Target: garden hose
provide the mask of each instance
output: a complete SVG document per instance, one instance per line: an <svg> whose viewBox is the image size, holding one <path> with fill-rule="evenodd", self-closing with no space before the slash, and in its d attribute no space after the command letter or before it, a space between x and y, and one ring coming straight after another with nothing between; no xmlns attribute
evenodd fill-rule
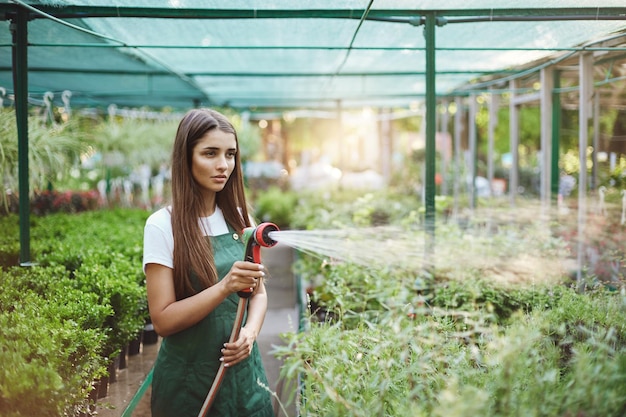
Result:
<svg viewBox="0 0 626 417"><path fill-rule="evenodd" d="M151 384L153 376L154 368L151 368L146 378L139 388L122 414L121 417L131 417L134 410L141 400L143 396Z"/></svg>
<svg viewBox="0 0 626 417"><path fill-rule="evenodd" d="M273 247L277 242L269 237L269 233L275 231L279 230L275 224L266 222L254 227L249 227L244 229L242 238L245 245L245 249L244 260L256 263L261 263L261 247ZM231 334L228 343L232 343L238 338L241 327L247 306L248 299L252 294L252 288L237 292L240 297L234 322ZM210 409L218 391L220 385L225 375L226 368L222 362L210 389L206 397L203 405L197 417L205 417Z"/></svg>

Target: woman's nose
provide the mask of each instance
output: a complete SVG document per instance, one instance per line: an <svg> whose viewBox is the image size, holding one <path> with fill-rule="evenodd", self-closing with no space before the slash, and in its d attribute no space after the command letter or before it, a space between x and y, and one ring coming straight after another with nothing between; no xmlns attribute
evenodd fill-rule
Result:
<svg viewBox="0 0 626 417"><path fill-rule="evenodd" d="M217 169L224 170L226 170L228 167L226 156L220 156L217 161Z"/></svg>

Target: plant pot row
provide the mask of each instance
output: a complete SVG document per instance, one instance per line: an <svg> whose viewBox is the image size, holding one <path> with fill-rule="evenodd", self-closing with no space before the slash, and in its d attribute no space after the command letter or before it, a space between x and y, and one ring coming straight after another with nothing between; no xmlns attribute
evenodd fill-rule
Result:
<svg viewBox="0 0 626 417"><path fill-rule="evenodd" d="M151 323L146 323L144 329L138 333L137 337L131 341L126 346L122 348L118 356L113 359L109 365L108 370L108 375L104 376L95 382L93 392L95 392L98 399L105 398L108 394L109 384L117 381L117 371L120 370L125 369L127 366L128 357L137 355L141 353L143 345L150 345L158 343L158 336Z"/></svg>

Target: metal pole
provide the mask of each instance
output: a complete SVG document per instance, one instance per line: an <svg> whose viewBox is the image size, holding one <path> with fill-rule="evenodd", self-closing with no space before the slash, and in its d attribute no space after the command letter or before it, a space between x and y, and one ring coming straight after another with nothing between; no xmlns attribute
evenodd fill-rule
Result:
<svg viewBox="0 0 626 417"><path fill-rule="evenodd" d="M461 130L463 129L462 120L463 102L461 97L455 97L456 112L454 116L454 167L453 198L454 202L453 207L453 214L455 218L458 216L459 208L459 202L460 184L462 171L461 166Z"/></svg>
<svg viewBox="0 0 626 417"><path fill-rule="evenodd" d="M449 161L450 155L449 151L451 147L449 129L449 118L448 101L446 100L442 102L441 124L440 131L442 136L441 163L441 195L448 195L448 181Z"/></svg>
<svg viewBox="0 0 626 417"><path fill-rule="evenodd" d="M552 68L543 68L540 73L541 85L540 98L541 120L540 136L541 146L541 155L540 190L542 214L545 216L549 212L551 200L551 160L552 146L551 142L552 138L552 114L553 109L552 100L552 95L554 78L553 77Z"/></svg>
<svg viewBox="0 0 626 417"><path fill-rule="evenodd" d="M341 171L346 171L347 163L345 155L346 151L345 147L345 142L343 124L343 109L341 100L336 100L336 129L338 137L337 143L338 161L338 166Z"/></svg>
<svg viewBox="0 0 626 417"><path fill-rule="evenodd" d="M588 53L581 53L579 59L579 83L580 87L579 102L579 160L580 164L578 188L578 245L577 249L578 253L577 258L578 267L577 272L577 287L579 291L584 291L583 273L585 243L587 203L587 180L588 182L587 167L588 127L588 118L590 114L590 101L593 91L592 78L592 54Z"/></svg>
<svg viewBox="0 0 626 417"><path fill-rule="evenodd" d="M476 118L478 110L477 105L477 96L473 93L468 96L469 104L469 115L468 119L469 137L469 163L470 171L469 178L470 176L469 189L469 204L472 211L476 208L477 199L476 180L478 174L477 171L477 139Z"/></svg>
<svg viewBox="0 0 626 417"><path fill-rule="evenodd" d="M561 74L559 70L555 70L553 74L554 79L553 82L554 89L552 95L552 104L553 108L552 113L552 141L551 182L552 199L557 198L559 191L559 182L560 176L559 167L560 139L561 117L561 99L558 90L561 86Z"/></svg>
<svg viewBox="0 0 626 417"><path fill-rule="evenodd" d="M510 93L509 114L509 127L510 141L511 163L509 183L510 203L511 207L515 207L518 188L519 168L519 120L518 107L515 100L516 96L515 92L517 84L516 80L510 80Z"/></svg>
<svg viewBox="0 0 626 417"><path fill-rule="evenodd" d="M493 184L495 175L494 160L495 130L498 122L498 118L499 96L493 92L490 93L489 110L488 135L488 161L487 177L489 185L490 195L492 198L494 194L494 189Z"/></svg>
<svg viewBox="0 0 626 417"><path fill-rule="evenodd" d="M424 32L426 48L426 153L425 198L425 224L427 232L434 238L435 230L435 174L436 164L435 160L436 154L436 89L435 81L436 77L435 54L435 34L436 16L432 12L426 15Z"/></svg>
<svg viewBox="0 0 626 417"><path fill-rule="evenodd" d="M593 95L593 134L592 143L593 143L591 156L592 160L592 168L590 188L593 190L597 190L599 185L598 182L598 162L600 123L600 117L599 119L600 111L600 96L599 91Z"/></svg>
<svg viewBox="0 0 626 417"><path fill-rule="evenodd" d="M31 261L30 246L30 227L29 218L30 212L29 189L29 160L28 129L28 71L27 52L28 36L27 32L28 18L28 11L20 7L16 12L16 16L12 21L10 27L13 40L12 53L13 67L13 79L15 94L15 105L18 141L18 170L20 249L20 265L29 265Z"/></svg>
<svg viewBox="0 0 626 417"><path fill-rule="evenodd" d="M391 122L391 108L384 108L379 111L380 118L379 119L379 136L381 152L381 164L380 166L385 184L389 184L391 176L392 158Z"/></svg>

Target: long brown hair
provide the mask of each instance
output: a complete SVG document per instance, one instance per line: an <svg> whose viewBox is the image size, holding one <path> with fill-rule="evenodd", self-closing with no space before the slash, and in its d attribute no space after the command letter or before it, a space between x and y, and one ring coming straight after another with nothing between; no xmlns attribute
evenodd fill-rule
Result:
<svg viewBox="0 0 626 417"><path fill-rule="evenodd" d="M235 129L225 116L213 109L193 109L183 117L178 127L172 153L171 175L172 179L172 224L174 244L173 256L175 293L178 300L195 293L190 277L192 270L198 278L202 287L206 288L217 283L218 277L210 241L204 236L198 221L205 209L201 190L192 175L192 160L193 150L197 142L208 132L215 129L234 134L238 149L239 143ZM226 222L239 232L250 225L244 191L243 176L239 150L235 157L235 167L223 189L216 194L216 204L223 212Z"/></svg>

